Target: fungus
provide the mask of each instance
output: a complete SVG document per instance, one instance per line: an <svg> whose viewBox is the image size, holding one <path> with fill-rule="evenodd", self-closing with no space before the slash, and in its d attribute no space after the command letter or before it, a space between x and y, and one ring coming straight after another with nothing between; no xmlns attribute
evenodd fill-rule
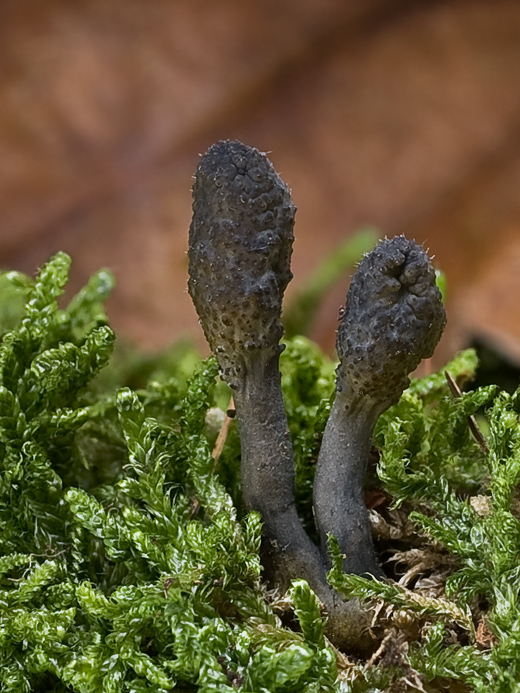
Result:
<svg viewBox="0 0 520 693"><path fill-rule="evenodd" d="M343 569L348 573L381 575L373 547L368 516L363 499L363 483L374 427L378 418L388 407L397 402L404 389L409 385L409 375L423 359L431 356L441 336L446 320L440 292L436 285L434 269L426 252L413 241L400 236L383 241L362 260L352 280L337 335L337 350L340 361L337 371L336 396L323 438L314 481L314 511L322 545L326 547L326 539L329 532L335 536L344 555Z"/></svg>
<svg viewBox="0 0 520 693"><path fill-rule="evenodd" d="M368 616L356 600L344 601L326 582L327 557L324 540L321 552L305 532L295 508L293 452L282 395L279 363L283 330L280 320L283 293L292 276L290 267L295 209L288 189L264 154L237 141L221 141L212 146L198 164L193 191L193 217L189 234L189 290L209 344L218 361L222 375L233 390L241 441L241 482L245 509L260 511L263 523L263 560L268 579L285 589L293 578L306 578L328 610L328 635L337 645L365 649L370 639L367 634ZM325 434L316 477L315 506L318 528L323 541L329 531L338 537L348 571L378 573L362 491L364 469L375 421L380 413L398 398L408 381L407 375L423 357L431 354L445 322L430 262L421 247L401 237L381 244L363 260L350 288L347 310L338 332L338 350L341 361L338 371L336 399Z"/></svg>
<svg viewBox="0 0 520 693"><path fill-rule="evenodd" d="M243 499L246 510L258 510L262 516L267 569L274 581L287 587L291 579L305 574L314 588L324 581L324 567L319 551L304 531L295 507L293 453L282 395L279 368L279 356L283 348L279 343L283 330L280 320L283 293L292 275L290 269L295 209L288 189L265 156L255 149L234 141L224 141L214 144L201 160L196 173L193 191L193 215L189 238L189 289L209 344L218 361L223 376L232 389L239 426L241 445L241 479Z"/></svg>

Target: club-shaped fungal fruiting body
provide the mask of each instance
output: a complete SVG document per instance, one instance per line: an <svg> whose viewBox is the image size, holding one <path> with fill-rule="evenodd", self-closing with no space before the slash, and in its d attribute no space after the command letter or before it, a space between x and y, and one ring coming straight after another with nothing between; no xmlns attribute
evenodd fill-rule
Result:
<svg viewBox="0 0 520 693"><path fill-rule="evenodd" d="M418 245L401 237L384 242L364 258L350 287L346 311L338 333L339 366L336 398L325 433L316 475L314 500L317 524L322 540L321 552L304 531L295 507L293 453L281 390L279 364L283 329L280 320L283 293L291 278L290 263L295 209L288 189L264 154L237 141L221 141L212 146L198 164L193 191L193 215L189 237L189 290L209 344L218 361L222 375L233 390L241 441L241 482L245 509L260 511L263 523L263 560L268 578L283 589L296 577L305 577L328 609L328 635L338 645L360 649L368 647L368 616L356 600L344 601L327 585L326 533L335 534L345 555L346 570L379 574L363 499L363 474L377 416L399 398L411 372L422 358L431 355L446 320L428 256Z"/></svg>
<svg viewBox="0 0 520 693"><path fill-rule="evenodd" d="M261 511L264 525L264 551L269 555L268 567L284 585L305 570L314 587L323 579L323 568L319 551L304 532L295 508L293 455L281 390L278 360L282 347L279 342L283 330L280 320L283 293L291 277L290 264L295 209L288 189L265 156L255 149L234 141L224 141L214 144L201 160L196 173L193 191L193 215L189 240L189 289L207 339L218 360L222 374L233 390L241 440L241 473L243 498L246 509Z"/></svg>
<svg viewBox="0 0 520 693"><path fill-rule="evenodd" d="M374 552L368 516L363 499L363 481L375 423L380 414L397 401L409 382L409 375L423 359L431 357L444 328L446 319L440 292L436 285L434 269L425 250L414 241L399 236L383 241L362 260L351 282L344 311L337 334L337 350L340 361L337 371L336 396L323 438L314 483L314 503L315 515L323 548L329 533L335 536L345 556L343 567L346 572L381 574Z"/></svg>

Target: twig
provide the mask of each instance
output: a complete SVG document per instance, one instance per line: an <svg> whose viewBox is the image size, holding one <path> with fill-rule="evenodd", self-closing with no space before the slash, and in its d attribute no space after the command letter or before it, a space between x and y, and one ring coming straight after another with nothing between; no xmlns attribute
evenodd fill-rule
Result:
<svg viewBox="0 0 520 693"><path fill-rule="evenodd" d="M474 416L470 415L468 418L468 424L472 434L479 446L483 454L486 455L489 453L489 449L486 438L481 431ZM463 394L455 380L447 370L444 373L451 392L454 398L458 398Z"/></svg>
<svg viewBox="0 0 520 693"><path fill-rule="evenodd" d="M231 396L225 418L222 424L212 452L213 464L212 472L215 473L218 460L222 452L228 433L232 421L235 415L233 396ZM196 497L191 504L190 514L190 518L196 517L200 509L200 502Z"/></svg>
<svg viewBox="0 0 520 693"><path fill-rule="evenodd" d="M235 415L234 401L231 395L226 413L226 417L224 420L221 427L212 452L212 457L214 461L213 468L213 472L215 472L218 460L221 454L226 441L230 426Z"/></svg>

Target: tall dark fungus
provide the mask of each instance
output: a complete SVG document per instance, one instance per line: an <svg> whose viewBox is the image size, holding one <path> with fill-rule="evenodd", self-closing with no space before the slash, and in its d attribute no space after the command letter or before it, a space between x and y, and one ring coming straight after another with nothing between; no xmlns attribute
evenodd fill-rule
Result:
<svg viewBox="0 0 520 693"><path fill-rule="evenodd" d="M189 237L189 290L206 336L224 377L234 392L241 442L241 480L245 508L261 512L263 523L263 561L267 578L285 589L293 578L305 577L328 609L328 636L339 646L360 650L370 647L369 616L355 599L345 602L327 584L326 534L335 534L346 557L345 568L354 572L380 574L372 543L367 513L363 500L363 475L376 417L398 398L408 382L408 374L425 357L430 355L442 332L445 318L430 261L422 248L402 237L385 241L364 258L351 284L346 312L338 333L339 366L336 398L325 434L316 475L314 502L318 528L323 541L321 551L305 533L295 508L293 454L280 383L279 359L283 329L280 320L283 293L292 276L290 269L295 209L288 189L264 154L237 141L221 141L212 146L202 158L197 169L193 191L193 215Z"/></svg>
<svg viewBox="0 0 520 693"><path fill-rule="evenodd" d="M280 384L279 355L283 347L279 343L283 330L280 320L283 293L292 275L290 269L295 209L288 189L265 156L257 150L235 141L224 141L214 144L201 160L196 173L193 191L193 215L189 240L189 289L210 347L216 356L224 378L233 389L241 440L241 480L244 505L247 509L260 511L263 522L263 549L266 572L274 583L287 587L293 578L304 575L324 600L331 593L325 579L324 567L320 552L306 534L296 512L294 492L294 468L292 448Z"/></svg>

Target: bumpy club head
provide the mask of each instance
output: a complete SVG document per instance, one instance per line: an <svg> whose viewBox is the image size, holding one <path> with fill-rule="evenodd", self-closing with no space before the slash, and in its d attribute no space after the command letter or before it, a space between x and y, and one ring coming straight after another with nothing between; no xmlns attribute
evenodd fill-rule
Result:
<svg viewBox="0 0 520 693"><path fill-rule="evenodd" d="M337 349L340 360L337 385L339 391L346 389L365 398L367 402L378 403L382 410L396 402L409 383L409 375L423 359L431 357L447 321L440 292L435 283L435 273L427 253L417 243L402 236L382 240L361 262L348 291L345 311L338 330Z"/></svg>
<svg viewBox="0 0 520 693"><path fill-rule="evenodd" d="M210 347L216 355L224 377L235 388L243 372L246 355L260 352L275 354L281 349L279 341L283 331L280 318L283 293L292 276L290 269L295 209L288 189L264 154L237 141L219 141L202 157L196 172L193 193L193 216L189 234L189 277L188 288Z"/></svg>

